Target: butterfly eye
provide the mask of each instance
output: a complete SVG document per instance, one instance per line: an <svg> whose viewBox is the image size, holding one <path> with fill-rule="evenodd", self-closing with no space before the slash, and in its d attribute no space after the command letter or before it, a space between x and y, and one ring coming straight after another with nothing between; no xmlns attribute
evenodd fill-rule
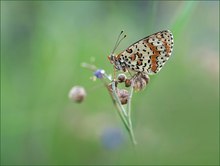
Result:
<svg viewBox="0 0 220 166"><path fill-rule="evenodd" d="M115 58L114 54L112 54L108 56L109 61L112 63L114 63L115 59Z"/></svg>
<svg viewBox="0 0 220 166"><path fill-rule="evenodd" d="M117 60L115 58L115 55L113 54L111 54L111 60L113 61Z"/></svg>

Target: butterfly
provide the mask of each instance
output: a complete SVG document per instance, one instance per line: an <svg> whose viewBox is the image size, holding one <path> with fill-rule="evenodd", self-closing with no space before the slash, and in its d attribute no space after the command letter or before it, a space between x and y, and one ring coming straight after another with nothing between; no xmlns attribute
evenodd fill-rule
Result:
<svg viewBox="0 0 220 166"><path fill-rule="evenodd" d="M171 31L167 30L163 30L163 31L158 32L144 38L143 38L129 46L129 47L117 55L114 54L114 52L117 47L121 41L121 40L127 36L125 36L120 40L119 41L120 36L123 32L123 30L119 36L115 46L111 54L108 58L110 61L114 66L116 70L121 70L125 72L127 71L131 71L139 73L143 73L150 74L150 75L158 73L170 57L172 53L174 44L174 39L172 34Z"/></svg>

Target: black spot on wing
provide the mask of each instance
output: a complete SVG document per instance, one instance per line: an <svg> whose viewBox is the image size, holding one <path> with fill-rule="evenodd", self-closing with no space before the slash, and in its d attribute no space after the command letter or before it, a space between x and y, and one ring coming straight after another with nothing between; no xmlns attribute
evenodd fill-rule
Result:
<svg viewBox="0 0 220 166"><path fill-rule="evenodd" d="M132 53L134 51L131 49L127 49L126 52L128 53Z"/></svg>

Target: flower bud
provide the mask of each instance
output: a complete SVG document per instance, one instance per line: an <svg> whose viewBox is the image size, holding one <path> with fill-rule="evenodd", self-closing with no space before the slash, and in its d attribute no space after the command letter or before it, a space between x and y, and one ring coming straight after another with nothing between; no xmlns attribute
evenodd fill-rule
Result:
<svg viewBox="0 0 220 166"><path fill-rule="evenodd" d="M119 84L120 83L125 82L126 78L126 75L124 74L119 74L117 79L118 79Z"/></svg>
<svg viewBox="0 0 220 166"><path fill-rule="evenodd" d="M82 102L86 96L86 92L84 88L80 86L76 86L72 87L72 88L69 93L69 99L72 101L74 101L78 103Z"/></svg>
<svg viewBox="0 0 220 166"><path fill-rule="evenodd" d="M102 79L104 74L105 74L105 71L103 69L99 69L95 71L94 74L97 78Z"/></svg>
<svg viewBox="0 0 220 166"><path fill-rule="evenodd" d="M130 87L131 85L131 80L130 79L126 79L125 82L125 87Z"/></svg>

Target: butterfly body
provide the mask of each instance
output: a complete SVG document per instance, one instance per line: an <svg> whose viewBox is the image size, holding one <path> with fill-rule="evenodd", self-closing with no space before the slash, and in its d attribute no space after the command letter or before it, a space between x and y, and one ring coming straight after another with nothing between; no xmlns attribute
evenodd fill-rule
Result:
<svg viewBox="0 0 220 166"><path fill-rule="evenodd" d="M130 70L136 72L142 72L148 74L153 74L158 73L165 63L169 58L171 55L173 48L173 44L174 42L172 33L168 30L164 30L151 35L144 38L136 42L130 46L128 48L117 55L112 54L109 58L110 62L113 63L116 69L125 71Z"/></svg>

